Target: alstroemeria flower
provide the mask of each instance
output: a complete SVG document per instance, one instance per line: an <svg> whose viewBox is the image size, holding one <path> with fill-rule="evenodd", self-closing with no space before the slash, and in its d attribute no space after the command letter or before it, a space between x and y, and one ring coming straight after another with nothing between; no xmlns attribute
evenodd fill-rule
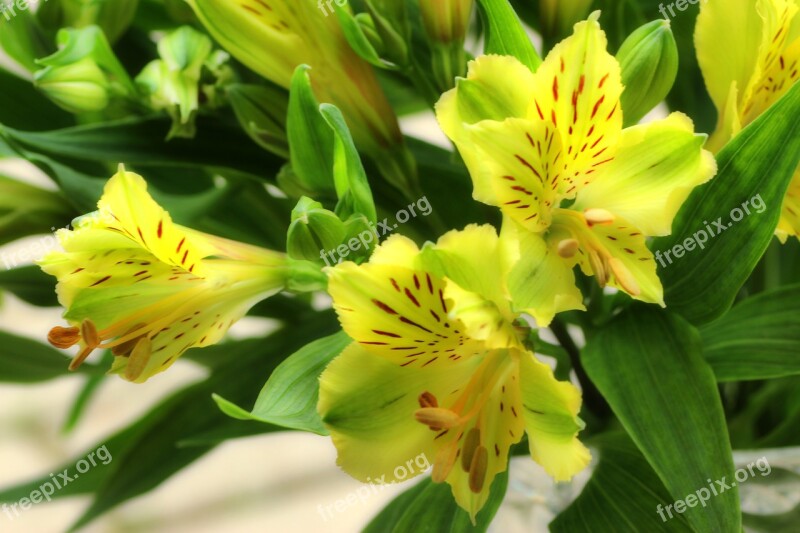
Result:
<svg viewBox="0 0 800 533"><path fill-rule="evenodd" d="M483 56L471 63L468 78L459 80L456 89L445 94L437 105L437 116L444 131L456 144L472 175L476 200L500 207L504 215L503 237L514 243L519 259L508 280L515 305L533 314L541 326L550 322L556 312L583 308L581 293L575 285L573 268L577 263L588 276L593 274L601 285L610 284L643 301L663 305L663 290L645 237L669 234L674 216L693 188L714 176L717 167L711 154L702 149L705 137L694 134L692 121L683 114L675 113L663 120L623 130L620 97L623 90L618 62L606 50L607 42L595 15L576 25L574 35L555 47L535 74L513 57Z"/></svg>
<svg viewBox="0 0 800 533"><path fill-rule="evenodd" d="M293 74L297 66L304 64L312 66L311 79L317 98L322 102L332 103L341 109L359 146L373 157L380 157L379 163L387 161L383 150L402 144L403 140L396 117L384 94L370 65L355 53L346 40L336 15L312 0L187 0L200 20L216 40L233 56L260 75L285 88L289 88Z"/></svg>
<svg viewBox="0 0 800 533"><path fill-rule="evenodd" d="M719 119L716 131L709 140L710 149L717 152L734 136L784 95L800 77L800 18L797 0L709 0L701 4L695 35L698 60L709 92L719 112ZM783 243L790 236L800 237L800 170L799 166L785 196L780 221L775 233Z"/></svg>
<svg viewBox="0 0 800 533"><path fill-rule="evenodd" d="M143 177L121 170L108 181L98 205L99 211L74 221L74 231L62 230L57 235L65 251L52 252L40 262L41 269L58 278L57 292L70 327L55 327L48 337L54 346L64 349L80 344L80 351L69 368L76 369L94 349L110 349L116 357L111 371L130 381L140 383L165 370L189 348L210 346L221 340L229 328L257 302L279 291L290 280L291 264L283 254L205 234L174 224L169 214L150 197Z"/></svg>
<svg viewBox="0 0 800 533"><path fill-rule="evenodd" d="M329 290L342 325L354 342L328 366L321 379L318 409L338 451L338 463L347 473L364 482L377 479L387 482L403 480L409 471L398 468L423 453L433 465L433 481L450 483L456 502L474 518L487 499L494 476L507 469L509 448L527 433L531 455L555 480L567 480L587 464L590 454L575 436L584 425L577 416L581 403L580 392L570 383L556 381L550 367L538 361L522 342L524 328L516 327L503 282L511 260L492 226L471 226L462 231L452 231L421 250L410 240L397 234L377 248L368 264L343 263L329 270Z"/></svg>

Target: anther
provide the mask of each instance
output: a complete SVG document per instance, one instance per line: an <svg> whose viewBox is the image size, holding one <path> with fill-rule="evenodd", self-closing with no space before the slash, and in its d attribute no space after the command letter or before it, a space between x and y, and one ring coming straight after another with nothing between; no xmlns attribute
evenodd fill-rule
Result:
<svg viewBox="0 0 800 533"><path fill-rule="evenodd" d="M566 239L559 242L557 247L558 255L563 258L570 258L574 257L577 252L579 248L579 242L575 239Z"/></svg>
<svg viewBox="0 0 800 533"><path fill-rule="evenodd" d="M472 428L467 434L462 449L461 462L462 470L469 473L474 454L480 445L480 430L477 428Z"/></svg>
<svg viewBox="0 0 800 533"><path fill-rule="evenodd" d="M415 413L415 417L417 421L426 425L432 429L438 431L442 429L448 429L458 424L460 420L459 416L454 412L450 410L436 407L419 408Z"/></svg>
<svg viewBox="0 0 800 533"><path fill-rule="evenodd" d="M484 485L486 478L488 462L488 452L486 448L480 445L473 455L469 470L469 488L474 493L480 493Z"/></svg>
<svg viewBox="0 0 800 533"><path fill-rule="evenodd" d="M617 258L610 258L609 265L617 281L625 290L627 292L633 296L638 296L641 292L640 288L636 280L628 268L624 264L622 261Z"/></svg>
<svg viewBox="0 0 800 533"><path fill-rule="evenodd" d="M597 225L607 225L613 223L615 219L614 215L605 209L593 208L584 210L584 216L587 222L590 226Z"/></svg>
<svg viewBox="0 0 800 533"><path fill-rule="evenodd" d="M418 397L419 404L421 408L438 407L438 402L436 398L431 392L425 391Z"/></svg>
<svg viewBox="0 0 800 533"><path fill-rule="evenodd" d="M73 346L79 342L81 337L79 328L75 327L70 327L66 328L62 327L53 327L48 334L48 341L53 346L60 349L67 349Z"/></svg>

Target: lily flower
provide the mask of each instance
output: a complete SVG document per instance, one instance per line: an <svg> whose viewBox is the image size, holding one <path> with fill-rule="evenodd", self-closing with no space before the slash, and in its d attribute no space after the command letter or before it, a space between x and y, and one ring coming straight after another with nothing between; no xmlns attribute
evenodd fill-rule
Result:
<svg viewBox="0 0 800 533"><path fill-rule="evenodd" d="M706 136L696 135L690 118L676 112L663 120L624 129L620 97L623 90L619 63L606 50L607 40L598 23L599 12L575 26L574 34L555 47L535 74L513 57L483 56L471 63L468 77L462 80L437 103L437 116L443 130L457 146L471 173L475 200L499 207L504 215L503 238L508 239L520 260L509 275L509 287L516 307L532 314L540 325L547 325L558 311L584 309L581 293L575 285L573 267L577 264L586 275L594 275L600 286L611 285L642 301L664 305L663 292L652 253L647 249L646 237L670 234L673 219L693 188L711 179L717 170L713 156L702 148Z"/></svg>
<svg viewBox="0 0 800 533"><path fill-rule="evenodd" d="M732 1L709 0L702 4L697 23L695 37L698 60L710 95L719 113L718 126L709 141L709 148L716 153L733 137L781 98L800 77L800 19L797 0L738 0ZM798 167L784 199L780 221L775 233L782 243L790 236L800 237L800 167Z"/></svg>
<svg viewBox="0 0 800 533"><path fill-rule="evenodd" d="M422 454L433 465L432 480L450 484L455 501L474 518L487 500L494 477L507 469L509 450L527 432L531 456L556 480L568 480L588 464L589 452L576 437L584 423L577 417L581 402L580 392L570 383L557 381L550 367L541 362L523 344L525 329L517 325L502 283L510 265L509 256L492 226L472 226L445 234L436 245L428 244L421 250L407 237L393 235L376 249L368 264L346 262L329 269L329 289L343 329L354 341L330 364L321 377L318 409L338 451L338 464L352 476L364 482L379 479L386 483L403 480L408 473L402 466Z"/></svg>
<svg viewBox="0 0 800 533"><path fill-rule="evenodd" d="M396 116L386 98L370 65L356 54L348 44L335 13L328 13L326 9L334 2L321 2L319 6L311 0L188 0L202 23L223 48L252 70L276 84L289 89L295 68L304 63L312 67L311 81L318 100L336 105L343 113L359 147L383 164L391 166L392 162L407 170L409 162L402 159L408 156L391 150L404 145ZM400 159L388 162L385 154L387 150Z"/></svg>
<svg viewBox="0 0 800 533"><path fill-rule="evenodd" d="M70 366L73 371L96 349L110 349L115 357L111 371L132 382L140 383L167 369L189 348L210 346L220 341L232 325L246 314L252 305L288 286L304 264L291 261L280 253L198 232L175 224L168 213L151 198L143 178L120 167L119 172L109 180L98 204L99 211L76 220L73 230L60 230L57 235L64 251L52 252L38 263L44 271L58 279L57 292L70 326L53 328L48 337L51 344L64 350L79 344L80 350Z"/></svg>

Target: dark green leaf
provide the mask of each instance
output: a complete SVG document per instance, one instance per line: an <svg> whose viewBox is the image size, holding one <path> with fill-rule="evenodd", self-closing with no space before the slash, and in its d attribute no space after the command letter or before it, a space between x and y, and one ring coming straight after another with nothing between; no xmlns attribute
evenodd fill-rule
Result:
<svg viewBox="0 0 800 533"><path fill-rule="evenodd" d="M707 479L733 479L734 470L729 439L721 402L712 371L702 357L700 340L696 331L679 317L640 303L629 308L590 339L582 354L585 370L676 501L708 484ZM735 487L710 500L707 507L687 509L685 516L697 531L741 531L738 491Z"/></svg>
<svg viewBox="0 0 800 533"><path fill-rule="evenodd" d="M670 510L668 515L665 507L675 501L641 453L624 432L599 435L587 443L599 450L600 460L591 478L577 499L551 522L549 528L552 533L575 533L599 531L611 531L615 533L664 532L685 532L691 529L683 515ZM658 513L660 508L663 518Z"/></svg>
<svg viewBox="0 0 800 533"><path fill-rule="evenodd" d="M68 370L69 360L65 355L55 349L30 339L0 331L0 375L0 382L15 383L33 383L46 381L69 374ZM96 366L85 364L79 368L79 372L87 374L95 374L101 372Z"/></svg>
<svg viewBox="0 0 800 533"><path fill-rule="evenodd" d="M456 505L449 485L445 483L433 483L429 476L399 496L391 503L364 529L362 533L481 533L487 530L505 496L508 482L508 471L497 475L492 484L490 496L484 507L476 517L476 525L472 526L468 513Z"/></svg>
<svg viewBox="0 0 800 533"><path fill-rule="evenodd" d="M800 160L800 121L796 120L800 113L800 85L795 85L784 97L729 143L718 156L719 172L714 179L694 191L680 211L673 226L672 235L655 240L652 249L661 253L659 274L665 288L665 299L669 308L696 324L706 323L722 315L732 304L736 295L769 245L778 222L784 196ZM668 252L691 241L695 243L684 257L663 257ZM703 250L696 246L706 236ZM715 233L709 236L707 226ZM724 234L716 224L724 226ZM744 205L750 214L746 215Z"/></svg>
<svg viewBox="0 0 800 533"><path fill-rule="evenodd" d="M800 283L754 296L737 304L732 310L700 330L704 345L704 355L717 377L718 381L732 381L765 379L800 374Z"/></svg>
<svg viewBox="0 0 800 533"><path fill-rule="evenodd" d="M37 266L26 266L10 270L0 270L0 288L14 294L24 301L33 305L44 307L54 307L59 305L55 290L56 279L46 274Z"/></svg>

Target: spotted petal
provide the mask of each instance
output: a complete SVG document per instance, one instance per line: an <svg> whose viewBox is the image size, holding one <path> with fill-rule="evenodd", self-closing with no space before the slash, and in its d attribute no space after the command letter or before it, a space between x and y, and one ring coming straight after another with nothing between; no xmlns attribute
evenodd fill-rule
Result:
<svg viewBox="0 0 800 533"><path fill-rule="evenodd" d="M776 233L781 242L785 242L789 236L800 237L800 168L798 168L784 198L780 220L777 228Z"/></svg>
<svg viewBox="0 0 800 533"><path fill-rule="evenodd" d="M536 73L532 101L528 111L528 118L548 121L558 130L563 148L563 161L557 170L561 173L561 183L557 188L560 196L572 198L578 189L592 180L596 171L615 157L617 144L622 128L623 121L620 97L623 89L619 63L607 51L607 40L598 22L599 12L595 12L587 21L576 24L573 35L555 46Z"/></svg>
<svg viewBox="0 0 800 533"><path fill-rule="evenodd" d="M706 182L716 173L716 163L711 153L702 149L706 137L694 134L692 121L683 114L674 113L666 119L626 129L622 134L617 158L597 174L594 181L579 193L573 208L577 210L604 209L624 218L647 236L660 236L670 234L673 219L694 187Z"/></svg>
<svg viewBox="0 0 800 533"><path fill-rule="evenodd" d="M536 360L532 354L526 352L520 354L520 378L523 407L522 411L528 436L531 455L556 481L568 480L583 469L589 463L590 453L578 439L577 434L585 426L578 416L581 403L580 393L572 384L555 380L551 368Z"/></svg>

